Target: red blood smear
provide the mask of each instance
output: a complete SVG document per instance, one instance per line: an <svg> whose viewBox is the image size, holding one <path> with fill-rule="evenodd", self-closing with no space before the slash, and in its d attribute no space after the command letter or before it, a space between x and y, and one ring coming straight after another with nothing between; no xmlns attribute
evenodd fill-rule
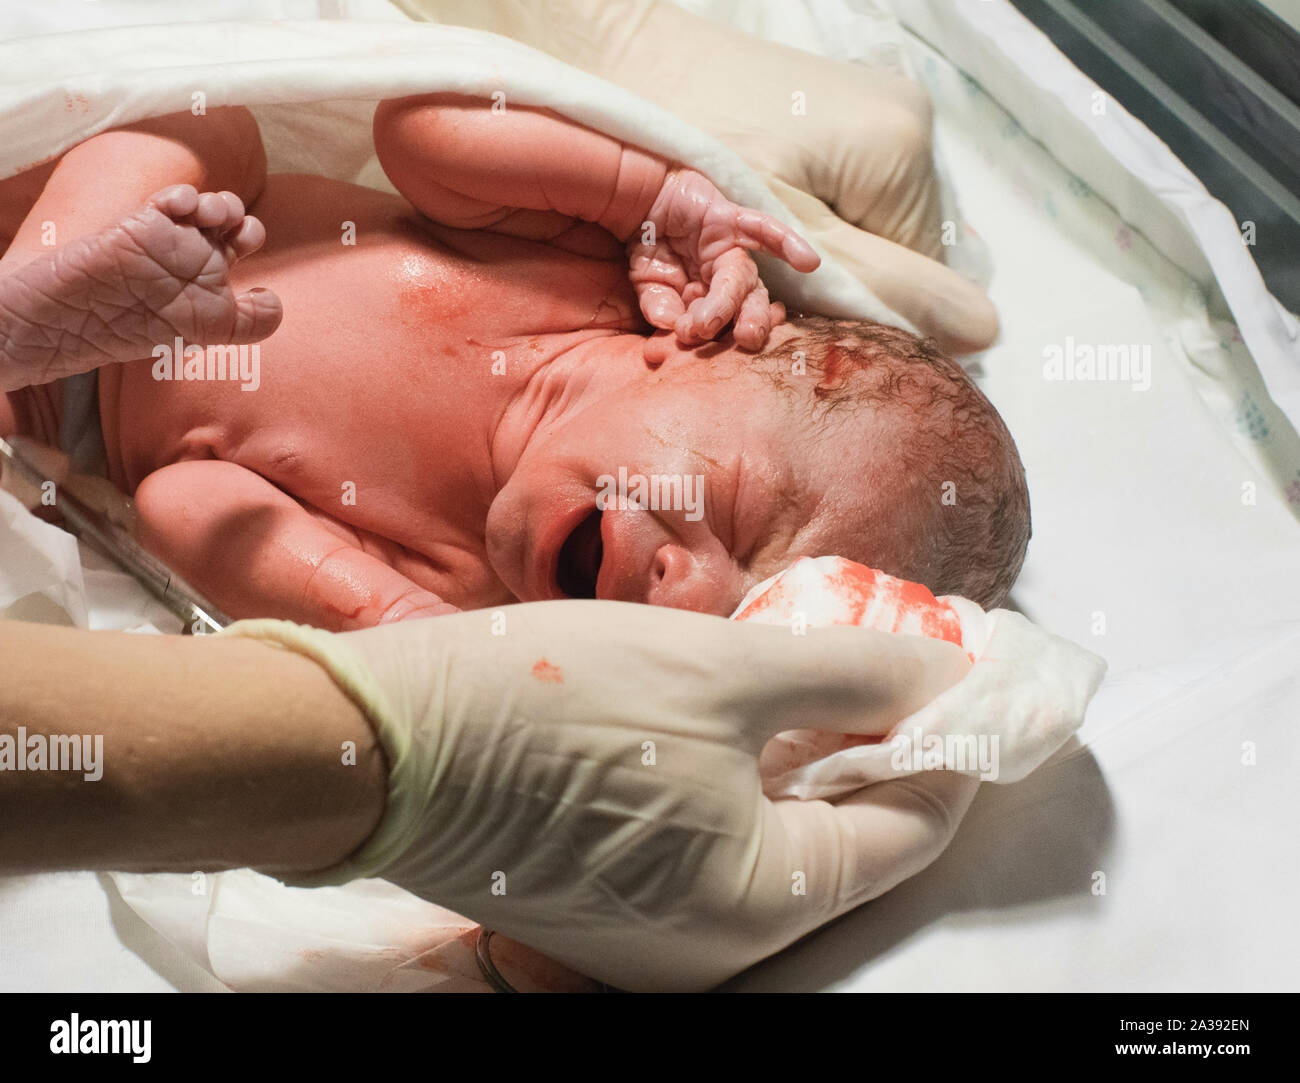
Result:
<svg viewBox="0 0 1300 1083"><path fill-rule="evenodd" d="M537 661L532 668L531 673L536 680L546 683L563 683L564 679L561 668L550 663L543 657Z"/></svg>
<svg viewBox="0 0 1300 1083"><path fill-rule="evenodd" d="M926 636L961 645L961 626L959 617L949 606L938 601L925 585L900 579L847 560L838 560L834 570L826 574L826 587L846 608L846 614L836 624L863 625L871 604L880 603L872 626L880 630L914 634L918 631ZM791 588L784 582L769 589L737 615L736 619L749 619L775 606L792 604Z"/></svg>
<svg viewBox="0 0 1300 1083"><path fill-rule="evenodd" d="M771 608L777 599L777 591L770 588L752 602L732 619L741 620L748 619L757 614Z"/></svg>
<svg viewBox="0 0 1300 1083"><path fill-rule="evenodd" d="M879 573L869 567L843 560L839 565L838 571L828 578L834 593L850 607L848 618L849 623L857 625L862 621L868 605L874 598L879 588Z"/></svg>

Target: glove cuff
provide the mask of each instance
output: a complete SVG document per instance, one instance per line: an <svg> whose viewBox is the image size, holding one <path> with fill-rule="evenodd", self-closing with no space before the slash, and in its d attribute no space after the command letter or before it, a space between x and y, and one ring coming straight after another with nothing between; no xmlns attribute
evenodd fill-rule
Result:
<svg viewBox="0 0 1300 1083"><path fill-rule="evenodd" d="M339 864L316 872L281 878L287 885L299 887L337 886L354 880L378 876L403 852L404 833L401 826L408 818L394 814L408 804L407 796L393 782L401 776L398 767L410 754L410 732L389 722L392 716L385 694L366 663L332 633L286 620L256 619L235 622L219 633L259 640L308 657L321 666L348 697L363 711L388 761L388 783L385 809L377 828L360 848Z"/></svg>

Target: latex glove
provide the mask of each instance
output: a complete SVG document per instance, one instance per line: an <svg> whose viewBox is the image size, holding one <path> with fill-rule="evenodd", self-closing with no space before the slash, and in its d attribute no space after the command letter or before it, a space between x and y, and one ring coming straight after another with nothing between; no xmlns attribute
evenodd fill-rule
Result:
<svg viewBox="0 0 1300 1083"><path fill-rule="evenodd" d="M932 108L924 88L900 74L829 59L745 34L730 26L690 14L665 0L472 0L394 0L409 15L498 33L529 45L641 95L710 134L744 158L803 222L805 236L829 250L884 302L955 355L985 348L997 334L997 313L980 288L940 262L943 255L940 195L932 157ZM793 109L795 91L803 95L803 112Z"/></svg>
<svg viewBox="0 0 1300 1083"><path fill-rule="evenodd" d="M710 987L917 872L943 851L978 784L946 771L876 785L840 803L767 800L760 787L758 755L772 734L812 724L844 732L881 733L956 682L970 667L960 646L848 627L815 630L806 635L681 611L613 602L558 601L413 621L336 635L281 621L240 621L225 632L276 642L315 658L365 707L391 764L388 807L374 837L345 865L297 883L325 884L378 875L620 988L689 990Z"/></svg>

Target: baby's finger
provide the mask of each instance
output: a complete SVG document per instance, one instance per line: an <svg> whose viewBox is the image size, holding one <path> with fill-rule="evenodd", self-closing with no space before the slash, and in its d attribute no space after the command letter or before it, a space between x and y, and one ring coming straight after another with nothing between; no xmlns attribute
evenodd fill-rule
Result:
<svg viewBox="0 0 1300 1083"><path fill-rule="evenodd" d="M672 330L685 310L682 298L674 288L660 283L646 283L635 287L643 316L650 325L661 330Z"/></svg>
<svg viewBox="0 0 1300 1083"><path fill-rule="evenodd" d="M740 208L737 220L737 227L742 237L742 243L747 247L756 247L784 261L796 270L807 273L814 270L820 265L820 258L809 242L793 229L771 216L749 208Z"/></svg>
<svg viewBox="0 0 1300 1083"><path fill-rule="evenodd" d="M745 299L735 320L733 331L733 337L740 348L751 351L761 350L766 343L771 327L771 306L766 288L760 283Z"/></svg>
<svg viewBox="0 0 1300 1083"><path fill-rule="evenodd" d="M282 303L275 293L266 288L255 287L236 296L234 317L232 329L224 341L232 345L239 345L260 342L274 332L281 322L283 314Z"/></svg>
<svg viewBox="0 0 1300 1083"><path fill-rule="evenodd" d="M708 288L703 282L696 280L691 280L681 292L681 298L684 304L688 306L696 300L707 295Z"/></svg>
<svg viewBox="0 0 1300 1083"><path fill-rule="evenodd" d="M677 323L678 336L689 342L713 340L724 326L734 318L747 296L759 283L756 265L742 248L731 248L715 261L707 295L692 302L685 314Z"/></svg>

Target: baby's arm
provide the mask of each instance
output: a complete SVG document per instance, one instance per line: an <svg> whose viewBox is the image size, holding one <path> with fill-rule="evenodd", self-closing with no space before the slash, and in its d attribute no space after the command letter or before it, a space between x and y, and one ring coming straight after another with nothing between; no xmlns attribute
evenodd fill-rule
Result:
<svg viewBox="0 0 1300 1083"><path fill-rule="evenodd" d="M488 100L448 94L437 94L385 101L377 109L374 125L376 149L384 169L398 190L427 216L454 228L490 230L555 242L584 222L598 225L627 246L631 278L646 318L655 327L674 330L688 343L711 339L733 320L739 345L761 348L772 325L784 318L780 305L771 305L747 250L760 249L804 271L815 269L819 257L793 230L769 216L731 204L704 176L546 110L512 105L498 112Z"/></svg>
<svg viewBox="0 0 1300 1083"><path fill-rule="evenodd" d="M454 613L457 609L360 548L345 527L315 515L259 475L236 464L214 459L173 463L147 476L135 494L140 540L198 590L235 617L278 617L337 631L356 629L393 621Z"/></svg>

